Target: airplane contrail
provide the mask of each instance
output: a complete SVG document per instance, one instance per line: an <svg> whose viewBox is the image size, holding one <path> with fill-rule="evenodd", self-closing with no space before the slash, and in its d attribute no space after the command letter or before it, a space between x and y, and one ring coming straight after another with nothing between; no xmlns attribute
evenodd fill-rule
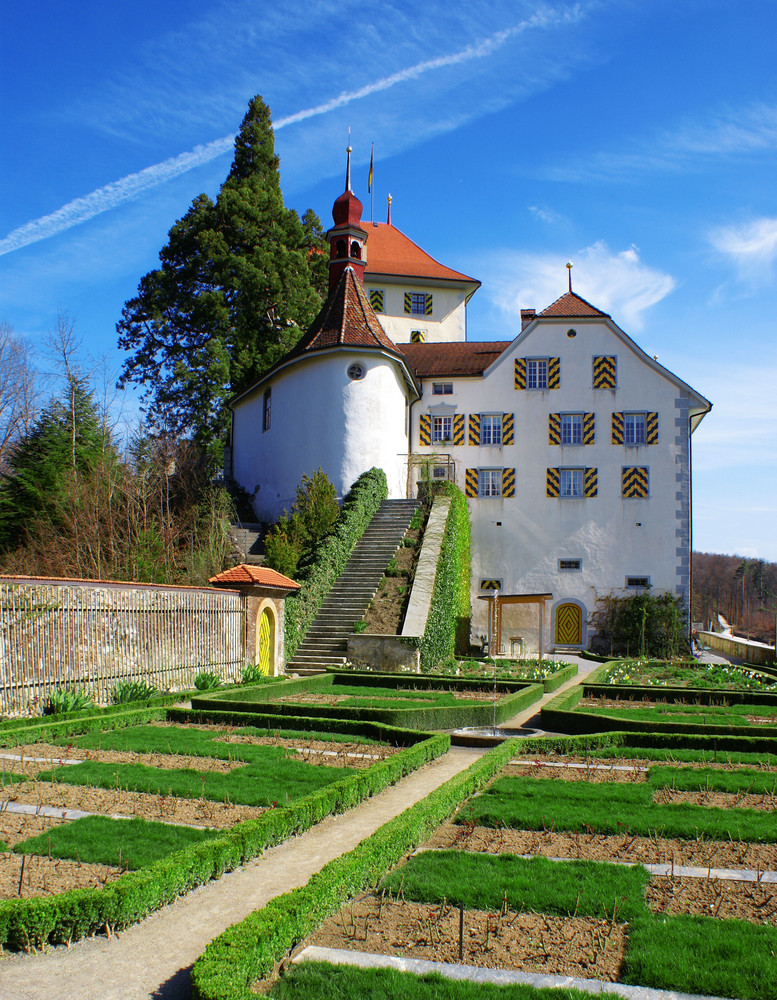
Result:
<svg viewBox="0 0 777 1000"><path fill-rule="evenodd" d="M234 145L234 135L229 135L157 163L98 188L88 195L74 199L52 213L37 218L13 230L0 240L0 256L64 232L145 193L176 177L211 161L229 151ZM345 92L326 102L290 115L273 123L275 131L296 123L318 116L432 71L489 56L511 38L532 28L543 28L579 20L582 15L580 6L560 12L545 8L516 25L496 33L482 41L451 54L425 60L352 91Z"/></svg>

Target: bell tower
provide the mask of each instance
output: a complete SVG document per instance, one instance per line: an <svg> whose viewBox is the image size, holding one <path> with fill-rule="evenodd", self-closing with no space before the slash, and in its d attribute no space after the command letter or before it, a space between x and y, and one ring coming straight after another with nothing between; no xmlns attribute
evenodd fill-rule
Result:
<svg viewBox="0 0 777 1000"><path fill-rule="evenodd" d="M330 292L334 288L343 272L348 267L352 268L356 277L362 284L365 264L365 243L368 233L361 227L362 204L352 191L351 184L351 149L350 144L347 148L346 188L343 194L335 200L332 211L334 226L327 232L326 236L330 244L329 281Z"/></svg>

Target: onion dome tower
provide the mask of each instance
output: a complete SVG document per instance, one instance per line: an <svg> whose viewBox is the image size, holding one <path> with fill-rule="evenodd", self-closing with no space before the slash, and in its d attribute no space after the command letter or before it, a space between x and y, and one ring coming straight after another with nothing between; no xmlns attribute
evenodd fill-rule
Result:
<svg viewBox="0 0 777 1000"><path fill-rule="evenodd" d="M351 185L351 148L349 144L347 152L346 187L344 193L335 200L332 211L334 226L327 232L326 236L330 244L329 279L330 292L336 287L342 274L347 267L351 267L360 283L362 283L365 264L365 243L368 233L361 227L361 220L363 205L353 192Z"/></svg>

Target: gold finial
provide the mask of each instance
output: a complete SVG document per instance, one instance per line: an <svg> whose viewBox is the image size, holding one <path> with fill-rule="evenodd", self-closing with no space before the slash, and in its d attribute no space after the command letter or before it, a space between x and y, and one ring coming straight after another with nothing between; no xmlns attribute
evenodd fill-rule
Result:
<svg viewBox="0 0 777 1000"><path fill-rule="evenodd" d="M572 291L572 280L571 276L573 265L572 261L567 261L566 265L565 265L568 270L568 287L570 294Z"/></svg>
<svg viewBox="0 0 777 1000"><path fill-rule="evenodd" d="M391 226L391 213L392 195L389 193L387 197L388 212L387 213L387 224Z"/></svg>

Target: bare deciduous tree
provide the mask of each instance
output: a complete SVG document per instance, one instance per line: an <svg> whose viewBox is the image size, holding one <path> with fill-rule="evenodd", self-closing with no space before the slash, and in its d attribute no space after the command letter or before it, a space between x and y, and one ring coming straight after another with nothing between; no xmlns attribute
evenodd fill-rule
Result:
<svg viewBox="0 0 777 1000"><path fill-rule="evenodd" d="M28 433L37 413L35 385L36 373L31 360L31 352L26 342L17 336L8 321L0 321L0 473L7 470L9 457L17 439Z"/></svg>

